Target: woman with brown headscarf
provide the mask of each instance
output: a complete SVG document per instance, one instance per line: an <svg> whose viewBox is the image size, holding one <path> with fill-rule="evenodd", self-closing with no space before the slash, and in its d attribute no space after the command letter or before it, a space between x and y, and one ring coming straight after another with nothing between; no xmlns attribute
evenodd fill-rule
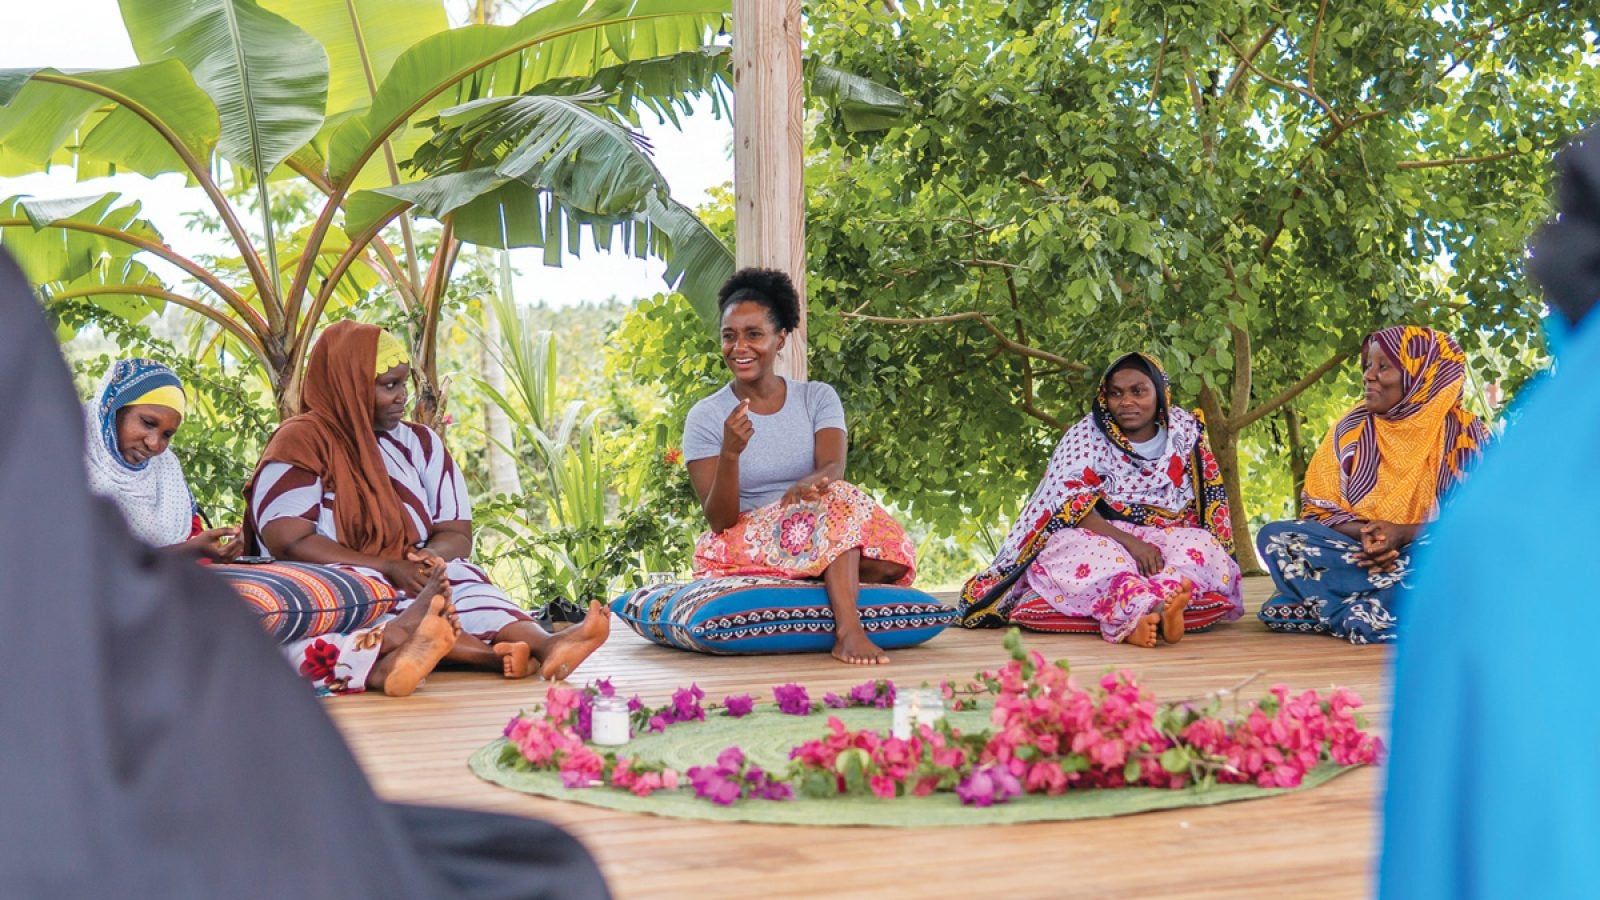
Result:
<svg viewBox="0 0 1600 900"><path fill-rule="evenodd" d="M313 347L302 392L302 413L284 422L272 436L247 487L246 537L263 551L281 559L344 567L385 581L401 592L413 596L437 567L445 567L463 632L446 660L522 678L537 671L545 678L562 679L604 642L609 632L608 610L596 602L582 623L555 636L543 630L477 567L466 560L472 549L471 510L464 480L438 435L424 426L403 421L410 370L408 354L400 341L378 327L345 320L329 327Z"/></svg>

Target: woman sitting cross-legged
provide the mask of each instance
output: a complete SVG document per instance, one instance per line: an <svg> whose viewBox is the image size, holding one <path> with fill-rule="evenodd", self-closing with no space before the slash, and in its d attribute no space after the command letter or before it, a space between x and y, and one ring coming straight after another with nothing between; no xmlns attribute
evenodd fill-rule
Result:
<svg viewBox="0 0 1600 900"><path fill-rule="evenodd" d="M224 565L238 557L242 544L234 528L201 529L198 513L180 464L169 445L181 426L189 404L179 378L170 368L142 358L115 362L87 406L86 461L91 491L115 502L135 536L153 547L194 554L219 564L211 569L238 588L238 574L254 568ZM451 608L449 585L437 577L424 584L409 607L399 615L386 615L365 629L294 641L283 646L284 655L323 693L352 693L373 689L396 697L410 694L454 644L457 628Z"/></svg>
<svg viewBox="0 0 1600 900"><path fill-rule="evenodd" d="M1258 614L1270 630L1329 634L1360 644L1394 640L1399 594L1412 570L1410 549L1426 523L1436 517L1441 496L1461 480L1490 438L1479 419L1459 405L1467 362L1459 345L1444 333L1421 327L1395 326L1370 334L1362 344L1364 399L1339 420L1317 450L1306 472L1301 519L1268 524L1257 534L1257 544L1278 592Z"/></svg>
<svg viewBox="0 0 1600 900"><path fill-rule="evenodd" d="M1200 423L1190 412L1171 406L1168 380L1154 357L1132 352L1114 361L1102 380L1090 414L1064 432L1045 473L991 565L966 583L962 593L962 622L970 628L1004 624L1017 601L1032 590L1066 617L1092 617L1105 640L1154 648L1159 637L1176 643L1184 633L1184 610L1195 593L1220 595L1233 606L1224 617L1237 618L1242 612L1240 570L1233 559L1230 514L1220 476Z"/></svg>
<svg viewBox="0 0 1600 900"><path fill-rule="evenodd" d="M775 359L798 322L798 298L789 277L773 270L745 269L732 276L719 293L722 356L734 378L728 385L697 403L687 417L683 450L687 468L711 529L696 542L695 576L762 575L794 579L823 578L835 624L834 657L851 664L887 663L889 658L868 638L857 609L860 583L910 585L915 573L915 549L902 527L864 491L844 481L848 439L843 409L835 390L823 382L794 382L774 372Z"/></svg>
<svg viewBox="0 0 1600 900"><path fill-rule="evenodd" d="M555 636L543 630L478 568L467 561L472 549L471 511L464 480L438 435L424 426L404 421L410 358L400 341L378 327L346 321L330 326L313 346L302 390L302 413L284 422L271 438L247 487L246 538L280 559L344 567L414 595L436 569L445 568L462 631L445 660L518 678L537 672L547 679L565 678L608 637L609 610L594 602L583 622Z"/></svg>

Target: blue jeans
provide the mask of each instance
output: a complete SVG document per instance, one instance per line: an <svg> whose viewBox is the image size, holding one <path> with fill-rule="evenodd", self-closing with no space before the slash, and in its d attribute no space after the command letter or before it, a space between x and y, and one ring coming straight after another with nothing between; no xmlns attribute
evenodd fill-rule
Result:
<svg viewBox="0 0 1600 900"><path fill-rule="evenodd" d="M1394 641L1396 633L1398 605L1412 571L1410 548L1402 552L1393 571L1372 574L1354 561L1361 543L1315 521L1292 520L1267 524L1257 534L1257 546L1278 592L1264 604L1258 616L1270 630L1287 633L1325 633L1360 644Z"/></svg>

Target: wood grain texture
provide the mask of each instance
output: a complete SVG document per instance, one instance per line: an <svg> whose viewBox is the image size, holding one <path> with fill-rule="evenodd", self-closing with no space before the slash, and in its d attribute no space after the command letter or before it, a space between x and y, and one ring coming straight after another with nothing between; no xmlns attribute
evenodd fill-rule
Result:
<svg viewBox="0 0 1600 900"><path fill-rule="evenodd" d="M1315 790L1266 800L1087 821L973 828L905 829L819 828L704 823L625 814L514 793L479 781L465 766L470 753L498 735L511 714L544 695L543 683L508 682L481 673L438 673L415 695L402 701L364 694L325 702L381 794L390 799L471 807L547 819L571 829L592 849L619 897L804 897L809 896L902 897L914 894L1028 897L1212 897L1360 897L1370 890L1381 774L1375 769L1358 770ZM1066 657L1084 678L1114 666L1132 668L1160 698L1180 698L1229 686L1259 670L1267 674L1245 692L1254 697L1278 681L1297 689L1347 685L1362 694L1376 728L1387 734L1386 651L1318 636L1270 635L1252 615L1271 587L1265 579L1247 579L1247 617L1154 651L1107 644L1092 636L1028 636L1028 644L1052 659ZM697 682L711 700L746 691L770 700L770 685L799 680L816 696L864 681L867 673L833 663L827 656L710 657L655 647L618 624L609 642L579 673L583 680L609 676L623 692L661 703L675 687ZM905 685L969 675L1004 662L1003 631L948 631L924 647L895 652L890 666L873 671Z"/></svg>
<svg viewBox="0 0 1600 900"><path fill-rule="evenodd" d="M735 255L737 267L769 267L790 274L800 298L800 321L777 360L778 373L800 381L807 376L804 152L801 0L733 0Z"/></svg>

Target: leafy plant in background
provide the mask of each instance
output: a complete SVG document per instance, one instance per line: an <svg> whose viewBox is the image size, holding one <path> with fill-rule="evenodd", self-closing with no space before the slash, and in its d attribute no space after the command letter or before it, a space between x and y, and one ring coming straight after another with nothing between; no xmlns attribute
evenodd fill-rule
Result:
<svg viewBox="0 0 1600 900"><path fill-rule="evenodd" d="M512 445L504 448L517 462L522 491L516 495L500 495L477 507L479 526L496 537L486 542L484 558L497 567L514 569L520 576L530 605L561 598L581 606L591 600L604 599L620 584L640 584L642 567L659 565L670 559L671 519L649 504L623 503L616 490L621 474L602 449L607 411L582 398L561 403L558 392L559 352L552 333L529 328L527 311L518 309L506 290L485 299L500 326L501 345L492 353L504 373L508 391L503 393L480 379L478 387L511 421Z"/></svg>
<svg viewBox="0 0 1600 900"><path fill-rule="evenodd" d="M728 16L728 0L556 0L507 25L449 28L441 0L119 0L139 66L68 73L50 69L0 70L0 174L30 172L58 163L87 178L119 171L182 174L204 192L234 247L244 277L225 279L178 250L116 194L61 200L18 198L0 202L0 238L50 301L84 298L136 321L162 303L184 307L219 328L236 354L255 361L266 374L281 415L296 412L304 360L323 315L335 304L362 304L367 292L350 271L365 269L414 316L419 419L432 422L437 394L435 343L440 311L461 241L574 250L584 225L600 246L615 238L638 253L693 259L702 278L725 252L669 196L658 172L640 165L645 151L625 121L639 109L688 111L689 97L726 80L725 49L710 45ZM413 178L406 164L439 125L501 108L516 107L539 140L518 156L521 169L499 173L497 160L452 158L449 173ZM289 232L274 214L273 192L286 179L307 185L321 198L311 227ZM440 218L442 229L432 253L418 249L410 218L413 205ZM252 188L261 222L254 230L228 192ZM174 266L200 293L188 294L146 265L152 259ZM541 216L538 229L522 227L530 210Z"/></svg>

